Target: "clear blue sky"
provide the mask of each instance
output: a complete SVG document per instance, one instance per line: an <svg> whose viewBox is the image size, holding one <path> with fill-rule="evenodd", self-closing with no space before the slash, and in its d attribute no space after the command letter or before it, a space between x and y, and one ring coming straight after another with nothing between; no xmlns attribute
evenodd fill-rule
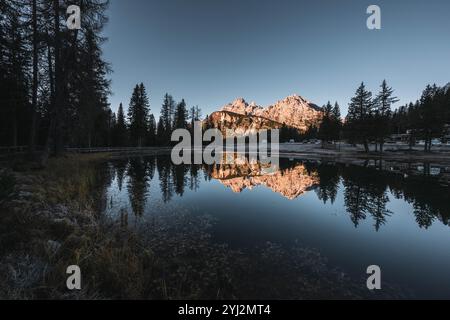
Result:
<svg viewBox="0 0 450 320"><path fill-rule="evenodd" d="M362 80L375 92L384 78L393 87L401 101L397 106L417 99L427 83L443 85L450 81L450 0L391 0L387 1L367 0L269 0L111 0L109 15L110 21L105 31L108 41L104 46L104 56L112 65L114 72L111 76L114 95L110 98L112 109L116 110L121 101L127 108L132 90L136 83L144 82L149 93L152 111L158 117L164 93L169 92L177 100L185 99L189 106L199 105L206 115L238 97L266 106L296 92L320 106L330 100L339 102L345 115L349 100ZM372 4L380 5L382 12L382 30L372 31L366 28L366 8Z"/></svg>

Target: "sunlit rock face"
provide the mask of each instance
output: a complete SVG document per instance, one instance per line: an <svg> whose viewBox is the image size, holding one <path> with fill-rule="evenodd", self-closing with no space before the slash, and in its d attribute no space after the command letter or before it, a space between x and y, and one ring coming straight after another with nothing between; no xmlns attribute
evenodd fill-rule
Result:
<svg viewBox="0 0 450 320"><path fill-rule="evenodd" d="M263 116L267 118L287 125L298 129L303 132L307 131L310 126L318 126L323 117L322 110L314 104L297 95L293 95L263 110Z"/></svg>
<svg viewBox="0 0 450 320"><path fill-rule="evenodd" d="M264 186L271 189L274 192L278 193L291 200L295 199L312 189L319 184L319 177L314 173L309 173L303 165L298 165L289 169L281 170L270 165L266 165L255 162L246 161L243 163L239 159L233 164L226 164L215 166L212 172L211 177L230 189L234 192L239 193L247 189L251 190L258 186Z"/></svg>
<svg viewBox="0 0 450 320"><path fill-rule="evenodd" d="M232 132L231 136L235 136L238 137L254 135L262 130L281 129L282 124L276 122L265 118L240 114L227 111L220 111L212 114L209 119L211 126L220 130L224 136L230 136L230 134L227 134L227 130L231 130Z"/></svg>
<svg viewBox="0 0 450 320"><path fill-rule="evenodd" d="M238 130L243 134L251 133L255 131L267 129L278 129L284 124L290 127L296 128L302 132L306 131L312 126L318 126L323 117L323 112L318 106L297 95L292 95L266 108L259 106L254 103L248 103L242 98L237 99L211 115L211 121L215 127L223 129L224 128Z"/></svg>
<svg viewBox="0 0 450 320"><path fill-rule="evenodd" d="M239 98L237 99L231 103L223 107L221 111L226 111L235 113L243 115L257 116L261 116L264 110L262 107L258 106L253 102L249 105L243 98Z"/></svg>

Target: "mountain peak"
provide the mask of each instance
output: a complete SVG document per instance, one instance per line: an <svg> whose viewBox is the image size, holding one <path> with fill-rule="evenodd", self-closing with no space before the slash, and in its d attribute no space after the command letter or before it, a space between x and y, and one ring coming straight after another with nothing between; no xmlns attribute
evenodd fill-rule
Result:
<svg viewBox="0 0 450 320"><path fill-rule="evenodd" d="M297 94L293 94L278 102L278 103L282 103L295 104L293 103L302 104L309 104L310 102L301 96Z"/></svg>
<svg viewBox="0 0 450 320"><path fill-rule="evenodd" d="M228 112L251 117L258 117L267 119L281 124L285 124L291 127L297 128L301 131L306 131L310 125L319 123L322 118L322 113L321 109L296 93L266 108L259 107L255 102L248 104L243 98L239 98L221 109L222 112Z"/></svg>
<svg viewBox="0 0 450 320"><path fill-rule="evenodd" d="M243 104L247 105L247 103L245 99L241 97L237 98L231 103L233 104L240 105L238 104Z"/></svg>
<svg viewBox="0 0 450 320"><path fill-rule="evenodd" d="M235 113L243 115L251 115L257 110L262 108L257 105L253 102L249 105L244 98L237 98L231 103L227 105L222 108L222 111Z"/></svg>

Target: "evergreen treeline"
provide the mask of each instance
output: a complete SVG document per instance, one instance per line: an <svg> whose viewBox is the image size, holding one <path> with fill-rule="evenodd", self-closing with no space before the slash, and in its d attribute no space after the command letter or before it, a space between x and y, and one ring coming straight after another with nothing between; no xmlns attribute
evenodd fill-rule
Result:
<svg viewBox="0 0 450 320"><path fill-rule="evenodd" d="M305 141L309 140L316 139L318 138L319 128L318 128L314 126L310 126L306 132L302 132L299 130L295 128L287 126L284 123L280 130L280 142L283 143L290 142L291 140L298 141Z"/></svg>
<svg viewBox="0 0 450 320"><path fill-rule="evenodd" d="M391 132L396 133L402 133L409 132L411 145L415 144L416 140L420 139L425 141L425 151L430 151L432 146L432 140L441 138L445 130L445 126L450 124L450 85L442 88L435 85L428 85L423 92L420 100L401 107L393 113L391 121Z"/></svg>
<svg viewBox="0 0 450 320"><path fill-rule="evenodd" d="M368 145L375 144L376 151L383 151L384 144L392 134L408 134L410 146L414 145L418 139L425 140L425 151L431 151L432 139L441 139L445 134L446 125L450 124L450 87L439 88L435 85L428 85L423 92L421 98L416 103L401 107L393 112L392 106L399 101L394 94L394 90L388 86L387 82L383 81L377 95L373 96L372 92L367 89L364 83L360 85L351 101L346 119L342 122L338 103L333 107L330 102L323 107L324 117L315 137L325 142L339 141L343 138L352 144L362 144L367 152L371 151Z"/></svg>
<svg viewBox="0 0 450 320"><path fill-rule="evenodd" d="M349 109L344 128L347 139L352 143L360 143L364 145L366 152L369 152L369 143L375 143L377 151L379 145L382 152L383 146L387 137L391 134L389 127L392 114L392 105L399 101L393 94L393 89L388 86L386 80L380 85L380 90L377 96L373 97L372 92L368 91L364 83L359 86L349 105Z"/></svg>
<svg viewBox="0 0 450 320"><path fill-rule="evenodd" d="M107 19L105 14L108 4L108 0L1 0L0 5L0 145L7 146L29 145L32 151L38 145L57 153L61 151L67 146L103 146L111 144L112 114L107 101L109 93L110 83L107 77L110 70L109 65L103 60L101 46L105 39L101 34ZM69 30L66 25L67 16L66 11L70 5L78 5L82 10L81 19L82 28L78 30Z"/></svg>
<svg viewBox="0 0 450 320"><path fill-rule="evenodd" d="M195 121L201 120L201 109L197 106L187 109L187 104L183 98L180 103L176 103L172 96L168 94L164 95L163 103L161 108L159 120L157 124L155 118L151 111L149 101L145 86L141 83L134 88L130 101L127 116L125 119L123 105L120 104L117 114L112 114L111 130L112 140L112 146L117 147L138 147L161 146L168 146L172 145L171 138L173 131L177 129L183 129L192 130Z"/></svg>
<svg viewBox="0 0 450 320"><path fill-rule="evenodd" d="M324 116L318 132L319 139L325 142L334 142L340 140L341 135L342 123L340 108L339 104L336 102L334 106L329 101L323 108Z"/></svg>

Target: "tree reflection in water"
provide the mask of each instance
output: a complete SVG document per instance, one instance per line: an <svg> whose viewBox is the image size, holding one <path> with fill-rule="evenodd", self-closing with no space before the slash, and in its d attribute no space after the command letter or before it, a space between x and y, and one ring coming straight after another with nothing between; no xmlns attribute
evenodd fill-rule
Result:
<svg viewBox="0 0 450 320"><path fill-rule="evenodd" d="M174 166L168 156L150 156L116 160L111 162L114 173L111 178L116 177L119 190L122 190L125 180L131 209L136 216L143 216L150 184L158 184L164 204L171 202L175 195L183 197L187 190L198 191L202 188L202 178L206 181L215 180L237 193L259 186L266 187L290 200L296 199L308 192L314 190L318 199L325 203L334 204L339 193L343 193L345 208L353 224L358 227L361 222L371 217L374 222L374 227L377 232L387 223L387 218L394 214L387 208L390 194L396 199L402 199L413 206L416 223L422 228L428 228L438 219L447 226L449 217L449 207L443 194L449 194L449 187L439 184L434 177L414 176L407 177L380 170L379 165L372 167L284 159L280 159L280 169L276 172L267 174L262 165L250 162L247 158L240 157L238 165L188 165ZM155 181L155 170L159 181Z"/></svg>

